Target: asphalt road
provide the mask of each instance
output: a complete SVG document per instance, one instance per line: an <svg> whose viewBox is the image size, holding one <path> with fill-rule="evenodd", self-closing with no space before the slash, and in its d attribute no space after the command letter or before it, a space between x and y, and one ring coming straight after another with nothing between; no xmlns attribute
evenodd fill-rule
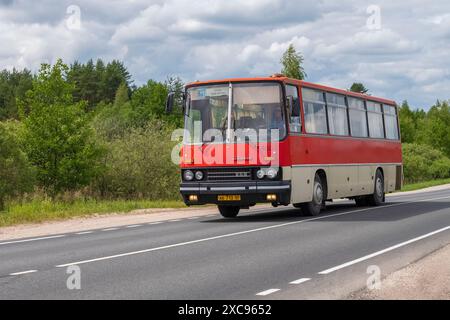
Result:
<svg viewBox="0 0 450 320"><path fill-rule="evenodd" d="M351 293L366 286L367 281L378 269L381 277L414 261L450 242L450 189L409 195L396 195L388 198L384 206L358 208L350 201L329 204L326 211L319 217L301 217L297 209L290 207L244 210L237 219L226 220L218 215L130 226L56 235L51 237L12 240L0 242L0 299L279 299L346 298ZM79 266L80 289L68 289L67 282L77 284L72 265Z"/></svg>

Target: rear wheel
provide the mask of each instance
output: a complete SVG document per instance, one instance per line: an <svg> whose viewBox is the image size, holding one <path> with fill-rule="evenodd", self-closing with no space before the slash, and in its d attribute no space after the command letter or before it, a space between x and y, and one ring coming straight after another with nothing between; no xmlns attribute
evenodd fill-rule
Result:
<svg viewBox="0 0 450 320"><path fill-rule="evenodd" d="M373 206L377 206L381 204L385 201L384 180L383 174L380 172L379 168L376 172L374 186L374 192L373 194L368 196L367 200L369 204Z"/></svg>
<svg viewBox="0 0 450 320"><path fill-rule="evenodd" d="M301 209L304 215L311 216L315 216L319 214L323 206L325 199L325 194L323 184L319 175L317 173L315 176L313 188L313 194L312 201L310 202L301 204Z"/></svg>
<svg viewBox="0 0 450 320"><path fill-rule="evenodd" d="M233 206L219 205L218 208L221 215L226 218L233 218L237 216L240 210L240 207L238 206Z"/></svg>

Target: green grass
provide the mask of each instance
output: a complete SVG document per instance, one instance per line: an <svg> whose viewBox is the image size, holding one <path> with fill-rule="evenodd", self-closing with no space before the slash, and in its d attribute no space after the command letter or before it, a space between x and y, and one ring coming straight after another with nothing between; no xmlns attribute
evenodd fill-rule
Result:
<svg viewBox="0 0 450 320"><path fill-rule="evenodd" d="M449 184L450 182L450 178L446 178L448 179L440 179L427 181L421 182L416 183L406 184L402 187L401 192L406 191L411 191L429 187L446 184Z"/></svg>
<svg viewBox="0 0 450 320"><path fill-rule="evenodd" d="M10 226L18 224L37 223L47 221L68 219L74 217L80 217L91 216L95 214L120 213L126 214L133 210L139 209L158 208L186 208L185 204L181 201L161 201L139 200L98 200L76 200L71 202L44 200L40 199L22 203L14 202L8 204L6 210L0 212L0 227ZM403 185L402 191L410 191L450 183L450 178L447 178Z"/></svg>
<svg viewBox="0 0 450 320"><path fill-rule="evenodd" d="M47 200L34 200L26 203L9 203L5 211L0 211L0 227L8 226L27 223L36 223L54 220L62 220L74 217L78 217L87 216L95 214L120 213L128 213L133 210L139 209L158 208L186 208L185 204L181 201L160 201L138 200L115 200L109 201L103 200L99 201L93 200L76 200L72 202L55 201Z"/></svg>

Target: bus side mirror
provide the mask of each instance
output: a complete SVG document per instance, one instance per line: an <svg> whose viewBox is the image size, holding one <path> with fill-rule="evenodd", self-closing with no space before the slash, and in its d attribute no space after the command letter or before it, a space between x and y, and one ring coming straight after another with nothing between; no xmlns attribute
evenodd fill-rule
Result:
<svg viewBox="0 0 450 320"><path fill-rule="evenodd" d="M167 97L165 111L168 115L169 114L171 113L173 108L174 102L175 93L174 92L170 92Z"/></svg>

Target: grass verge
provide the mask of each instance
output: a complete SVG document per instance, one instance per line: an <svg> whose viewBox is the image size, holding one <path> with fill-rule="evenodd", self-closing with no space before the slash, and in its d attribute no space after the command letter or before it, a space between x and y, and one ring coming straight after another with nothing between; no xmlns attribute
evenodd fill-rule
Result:
<svg viewBox="0 0 450 320"><path fill-rule="evenodd" d="M76 200L71 202L44 200L34 200L26 203L9 203L6 210L0 212L0 227L29 223L37 223L47 221L68 219L74 217L78 217L89 216L95 214L106 214L114 212L121 213L127 213L133 210L139 209L160 208L186 208L186 205L181 201L161 201L139 200L110 200L112 201L102 200L98 201L94 200ZM450 183L450 178L448 178L403 185L402 191L411 191L434 186Z"/></svg>
<svg viewBox="0 0 450 320"><path fill-rule="evenodd" d="M184 208L187 206L181 201L160 201L138 200L113 200L109 201L103 200L99 201L93 200L76 200L72 202L55 201L47 200L35 200L25 203L9 203L5 211L0 211L0 227L8 226L27 223L36 223L53 220L61 220L76 217L88 216L95 214L104 214L116 212L121 213L127 213L133 210L139 209L158 208Z"/></svg>
<svg viewBox="0 0 450 320"><path fill-rule="evenodd" d="M407 191L411 191L425 188L435 186L446 184L450 184L450 178L445 178L447 179L440 179L427 181L409 184L405 184L402 188L400 192Z"/></svg>

